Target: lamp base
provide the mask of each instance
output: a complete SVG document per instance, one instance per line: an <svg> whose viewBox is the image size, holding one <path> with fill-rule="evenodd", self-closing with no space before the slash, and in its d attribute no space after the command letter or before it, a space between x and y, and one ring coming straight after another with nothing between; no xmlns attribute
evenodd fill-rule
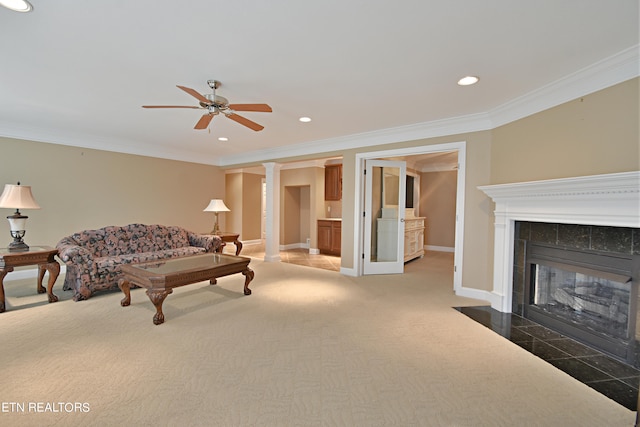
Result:
<svg viewBox="0 0 640 427"><path fill-rule="evenodd" d="M10 233L13 238L13 242L9 244L8 248L10 252L23 251L29 251L29 246L22 240L26 232L25 230L11 230Z"/></svg>
<svg viewBox="0 0 640 427"><path fill-rule="evenodd" d="M9 244L8 247L9 252L27 251L29 250L29 246L23 241L17 241L19 242L14 241Z"/></svg>

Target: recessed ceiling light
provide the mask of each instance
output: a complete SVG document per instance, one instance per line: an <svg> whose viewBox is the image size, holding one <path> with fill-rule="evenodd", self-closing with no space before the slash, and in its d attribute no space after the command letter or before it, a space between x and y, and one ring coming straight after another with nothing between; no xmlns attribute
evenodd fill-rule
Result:
<svg viewBox="0 0 640 427"><path fill-rule="evenodd" d="M33 10L33 6L29 2L25 0L0 0L0 5L17 12L29 12Z"/></svg>
<svg viewBox="0 0 640 427"><path fill-rule="evenodd" d="M301 117L300 116L299 121L302 122L306 123L311 121L311 118L309 117Z"/></svg>
<svg viewBox="0 0 640 427"><path fill-rule="evenodd" d="M478 82L479 80L479 78L475 76L465 76L458 81L458 85L464 86L471 85L472 85Z"/></svg>
<svg viewBox="0 0 640 427"><path fill-rule="evenodd" d="M224 142L228 141L228 138L226 137L219 137L218 140Z"/></svg>

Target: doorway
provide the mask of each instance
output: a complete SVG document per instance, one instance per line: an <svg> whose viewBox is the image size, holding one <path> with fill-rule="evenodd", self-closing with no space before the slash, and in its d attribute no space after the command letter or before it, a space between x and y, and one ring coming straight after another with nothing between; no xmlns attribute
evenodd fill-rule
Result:
<svg viewBox="0 0 640 427"><path fill-rule="evenodd" d="M462 288L462 267L463 263L464 213L465 185L466 141L458 142L383 151L356 154L355 174L361 178L356 188L354 218L354 226L355 230L354 237L354 267L356 275L366 274L364 266L365 230L368 222L364 219L367 213L372 216L372 212L366 212L365 201L366 187L364 171L366 160L383 159L396 160L429 153L457 152L457 171L455 219L454 268L454 291Z"/></svg>

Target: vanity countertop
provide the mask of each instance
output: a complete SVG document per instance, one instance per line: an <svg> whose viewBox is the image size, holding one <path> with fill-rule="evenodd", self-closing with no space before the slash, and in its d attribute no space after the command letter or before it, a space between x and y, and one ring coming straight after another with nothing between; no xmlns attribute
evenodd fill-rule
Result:
<svg viewBox="0 0 640 427"><path fill-rule="evenodd" d="M343 219L341 218L318 218L319 221L340 221Z"/></svg>

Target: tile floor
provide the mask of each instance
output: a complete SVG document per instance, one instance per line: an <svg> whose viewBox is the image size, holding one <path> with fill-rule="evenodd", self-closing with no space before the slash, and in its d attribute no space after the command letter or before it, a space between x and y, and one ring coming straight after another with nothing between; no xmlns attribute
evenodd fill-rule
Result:
<svg viewBox="0 0 640 427"><path fill-rule="evenodd" d="M592 388L631 410L637 411L638 389L640 378L640 370L542 326L516 314L502 313L489 307L456 307L457 310L501 335L528 351L560 369Z"/></svg>
<svg viewBox="0 0 640 427"><path fill-rule="evenodd" d="M296 249L286 250L280 251L281 261L288 263L335 271L340 271L341 257L321 254L315 255L309 254L309 250L305 248L298 248ZM265 254L265 249L264 244L245 244L242 249L240 255L254 258L263 259ZM223 253L228 253L235 254L235 246L229 243L224 249Z"/></svg>

